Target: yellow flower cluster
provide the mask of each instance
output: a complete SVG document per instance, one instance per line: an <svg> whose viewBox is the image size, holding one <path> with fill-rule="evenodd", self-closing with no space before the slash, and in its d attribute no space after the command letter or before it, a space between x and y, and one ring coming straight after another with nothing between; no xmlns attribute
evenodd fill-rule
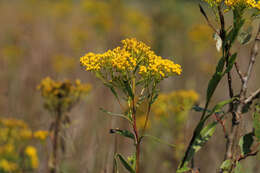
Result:
<svg viewBox="0 0 260 173"><path fill-rule="evenodd" d="M25 150L25 154L30 158L32 168L36 169L37 167L38 169L38 162L37 149L36 151L35 147L31 146L27 146Z"/></svg>
<svg viewBox="0 0 260 173"><path fill-rule="evenodd" d="M89 84L81 84L81 81L77 79L74 83L73 83L68 80L66 80L62 82L52 80L50 77L47 77L42 80L40 85L38 85L37 89L40 90L42 95L45 100L45 107L52 112L57 110L59 108L63 111L68 111L71 107L76 102L90 91L91 87Z"/></svg>
<svg viewBox="0 0 260 173"><path fill-rule="evenodd" d="M13 172L17 170L18 169L18 165L15 163L9 161L5 159L1 159L0 162L0 172L4 171L2 172L7 172L10 173L8 172Z"/></svg>
<svg viewBox="0 0 260 173"><path fill-rule="evenodd" d="M21 170L25 168L28 169L34 169L38 167L38 162L37 149L27 144L32 140L38 140L45 141L49 132L40 130L40 131L33 132L24 121L12 118L0 118L0 172L6 173L13 172L21 172ZM25 166L23 162L19 162L22 160L28 160L30 164ZM23 153L27 154L28 158L25 157Z"/></svg>
<svg viewBox="0 0 260 173"><path fill-rule="evenodd" d="M175 74L180 75L182 71L181 66L168 59L164 59L161 57L156 55L147 45L142 42L138 41L134 38L129 39L121 40L122 44L122 47L118 47L112 50L108 50L108 51L102 54L95 54L91 52L80 58L81 65L84 66L86 71L90 71L97 72L103 74L107 74L107 72L112 76L116 76L135 75L135 72L137 72L143 77L153 77L159 80L161 80Z"/></svg>
<svg viewBox="0 0 260 173"><path fill-rule="evenodd" d="M260 1L250 0L204 0L212 6L217 5L218 5L223 2L224 2L226 6L232 8L242 6L242 7L255 8L259 10L260 10Z"/></svg>
<svg viewBox="0 0 260 173"><path fill-rule="evenodd" d="M43 141L47 138L49 134L48 131L39 130L39 131L34 132L34 133L33 135L35 139L38 139Z"/></svg>
<svg viewBox="0 0 260 173"><path fill-rule="evenodd" d="M199 97L197 93L195 91L191 90L182 90L178 91L174 91L170 93L164 94L159 95L158 99L157 100L154 104L153 107L153 111L157 117L166 117L170 115L168 114L178 115L189 110L193 104L197 101Z"/></svg>

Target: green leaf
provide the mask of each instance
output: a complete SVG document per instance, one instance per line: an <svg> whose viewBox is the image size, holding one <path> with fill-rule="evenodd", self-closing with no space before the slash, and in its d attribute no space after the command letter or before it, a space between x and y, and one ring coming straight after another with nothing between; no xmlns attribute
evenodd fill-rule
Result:
<svg viewBox="0 0 260 173"><path fill-rule="evenodd" d="M245 155L251 152L251 149L250 149L254 141L253 136L254 135L251 131L251 133L246 134L240 138L239 143L239 144L241 151L242 155Z"/></svg>
<svg viewBox="0 0 260 173"><path fill-rule="evenodd" d="M116 156L115 154L113 161L113 173L119 173L118 169L117 158L116 160Z"/></svg>
<svg viewBox="0 0 260 173"><path fill-rule="evenodd" d="M124 86L129 96L133 99L134 99L134 95L132 91L132 89L129 83L129 81L122 81L124 82Z"/></svg>
<svg viewBox="0 0 260 173"><path fill-rule="evenodd" d="M256 105L256 109L253 116L253 124L255 136L257 139L259 143L260 141L260 105Z"/></svg>
<svg viewBox="0 0 260 173"><path fill-rule="evenodd" d="M213 122L208 125L202 129L202 128L204 124L205 120L204 120L200 122L195 131L195 135L194 140L192 139L190 146L185 154L185 156L183 159L181 163L181 165L179 165L179 169L183 168L186 164L187 166L190 161L191 161L195 153L199 151L205 144L210 138L214 133L216 128L216 124L217 126L218 122Z"/></svg>
<svg viewBox="0 0 260 173"><path fill-rule="evenodd" d="M130 138L134 140L135 140L135 137L133 133L127 130L114 129L110 129L110 133L115 133L121 135L125 137Z"/></svg>
<svg viewBox="0 0 260 173"><path fill-rule="evenodd" d="M250 32L246 31L247 32L241 32L238 37L238 41L243 45L249 42L252 36L251 30Z"/></svg>
<svg viewBox="0 0 260 173"><path fill-rule="evenodd" d="M216 66L216 70L215 74L214 74L209 82L207 90L207 97L206 95L207 102L209 102L218 84L222 78L223 76L222 72L224 67L225 61L226 60L222 57L219 61L217 67Z"/></svg>
<svg viewBox="0 0 260 173"><path fill-rule="evenodd" d="M217 86L222 78L222 74L220 73L215 73L210 81L208 85L207 94L207 102L209 102Z"/></svg>
<svg viewBox="0 0 260 173"><path fill-rule="evenodd" d="M229 57L228 64L228 65L224 73L226 73L230 72L236 60L237 54L238 53L234 53L233 55Z"/></svg>
<svg viewBox="0 0 260 173"><path fill-rule="evenodd" d="M148 135L145 135L141 136L141 140L143 137L147 137L159 143L165 144L173 148L177 147L176 146L167 142L160 139L154 136L150 135L146 134Z"/></svg>
<svg viewBox="0 0 260 173"><path fill-rule="evenodd" d="M159 95L159 94L160 93L156 92L149 104L151 105L155 102Z"/></svg>
<svg viewBox="0 0 260 173"><path fill-rule="evenodd" d="M131 173L135 173L134 169L133 169L129 163L124 159L122 155L118 154L117 155L117 156L125 168Z"/></svg>
<svg viewBox="0 0 260 173"><path fill-rule="evenodd" d="M228 159L229 160L225 160L221 165L220 168L224 171L229 171L231 169L232 165L232 160Z"/></svg>
<svg viewBox="0 0 260 173"><path fill-rule="evenodd" d="M176 173L181 173L186 172L191 170L191 168L189 168L186 164L185 166L179 169L177 169Z"/></svg>
<svg viewBox="0 0 260 173"><path fill-rule="evenodd" d="M239 33L239 32L243 25L245 21L244 19L240 19L242 18L238 15L240 14L235 14L236 12L234 11L234 25L232 29L228 34L227 37L227 42L228 40L230 44L230 48L232 44L233 44L237 37Z"/></svg>
<svg viewBox="0 0 260 173"><path fill-rule="evenodd" d="M133 154L133 155L127 158L128 162L131 166L133 168L137 167L136 166L136 153Z"/></svg>
<svg viewBox="0 0 260 173"><path fill-rule="evenodd" d="M122 114L114 113L108 111L102 108L100 108L101 111L109 115L118 117L128 120L132 125L132 121L126 116Z"/></svg>
<svg viewBox="0 0 260 173"><path fill-rule="evenodd" d="M193 110L197 112L202 112L206 111L207 113L211 113L211 110L208 109L206 110L202 107L196 105L192 107L192 111ZM223 111L218 111L220 112L215 112L215 114L222 114L225 112Z"/></svg>
<svg viewBox="0 0 260 173"><path fill-rule="evenodd" d="M237 98L233 98L220 102L216 105L215 106L212 110L207 116L205 119L205 120L209 118L211 115L217 113L222 112L224 111L221 111L224 106L230 103L236 99Z"/></svg>

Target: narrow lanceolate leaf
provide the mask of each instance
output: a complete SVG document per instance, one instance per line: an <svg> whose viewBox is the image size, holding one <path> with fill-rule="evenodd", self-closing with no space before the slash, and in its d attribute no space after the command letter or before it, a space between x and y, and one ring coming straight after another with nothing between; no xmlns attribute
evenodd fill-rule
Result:
<svg viewBox="0 0 260 173"><path fill-rule="evenodd" d="M241 151L242 155L245 155L251 152L251 149L250 149L254 141L253 136L255 134L251 133L247 133L249 134L246 134L240 138L239 143L239 144Z"/></svg>
<svg viewBox="0 0 260 173"><path fill-rule="evenodd" d="M214 74L209 82L207 90L207 101L208 103L211 98L216 88L220 81L223 76L223 74L222 74L225 62L225 59L222 57L219 61L217 67L216 66L216 70L215 74Z"/></svg>
<svg viewBox="0 0 260 173"><path fill-rule="evenodd" d="M227 69L225 70L225 74L226 73L230 72L236 60L237 54L238 53L234 53L233 55L229 57Z"/></svg>
<svg viewBox="0 0 260 173"><path fill-rule="evenodd" d="M205 111L207 113L211 113L212 111L208 109L206 110L202 107L196 105L191 108L191 109L197 112L204 112ZM223 111L216 111L215 114L222 114L225 112Z"/></svg>
<svg viewBox="0 0 260 173"><path fill-rule="evenodd" d="M117 156L121 162L124 167L131 173L135 173L134 169L133 169L129 163L124 159L122 155L118 154L117 155Z"/></svg>
<svg viewBox="0 0 260 173"><path fill-rule="evenodd" d="M135 140L135 137L133 133L127 130L114 129L110 129L110 133L115 133L128 138Z"/></svg>
<svg viewBox="0 0 260 173"><path fill-rule="evenodd" d="M131 123L133 122L126 116L122 114L114 113L108 111L102 108L100 108L101 111L109 115L119 117L127 120Z"/></svg>
<svg viewBox="0 0 260 173"><path fill-rule="evenodd" d="M133 99L134 99L134 95L131 87L129 83L129 81L124 81L124 85L125 89L130 97Z"/></svg>
<svg viewBox="0 0 260 173"><path fill-rule="evenodd" d="M195 154L197 152L201 149L214 133L216 128L216 124L217 126L218 122L213 122L208 125L202 129L204 122L205 121L201 121L201 122L196 130L197 132L198 130L198 134L196 134L194 139L192 143L190 144L191 146L187 151L184 158L179 166L178 170L182 170L183 168L187 167L188 163L191 161Z"/></svg>
<svg viewBox="0 0 260 173"><path fill-rule="evenodd" d="M141 141L142 139L142 138L147 137L153 140L154 141L158 142L159 143L167 145L173 148L177 147L176 146L165 141L161 140L161 139L151 135L146 134L146 135L141 136Z"/></svg>
<svg viewBox="0 0 260 173"><path fill-rule="evenodd" d="M256 108L255 112L253 116L253 124L255 136L257 139L259 143L260 141L260 105L257 105Z"/></svg>
<svg viewBox="0 0 260 173"><path fill-rule="evenodd" d="M237 98L233 98L220 102L216 105L215 106L212 110L207 116L205 119L209 118L212 114L217 114L215 113L223 112L222 109L224 106L230 103L236 99Z"/></svg>

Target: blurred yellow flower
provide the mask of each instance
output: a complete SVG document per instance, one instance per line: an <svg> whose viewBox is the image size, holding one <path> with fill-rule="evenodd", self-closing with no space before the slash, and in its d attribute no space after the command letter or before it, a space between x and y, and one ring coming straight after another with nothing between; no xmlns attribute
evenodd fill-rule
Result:
<svg viewBox="0 0 260 173"><path fill-rule="evenodd" d="M91 85L87 84L81 84L80 80L78 78L74 83L68 80L60 81L55 81L50 78L51 77L45 77L38 86L37 89L40 90L40 91L45 102L45 106L49 111L53 112L59 109L61 109L61 111L65 112L69 111L74 104L79 101L79 99L88 94L91 88Z"/></svg>
<svg viewBox="0 0 260 173"><path fill-rule="evenodd" d="M41 140L45 140L49 134L48 131L44 131L40 130L33 133L34 138Z"/></svg>
<svg viewBox="0 0 260 173"><path fill-rule="evenodd" d="M137 128L140 129L144 128L145 123L146 119L146 116L144 115L140 115L142 116L137 116L136 123ZM149 129L151 126L151 122L148 120L146 128Z"/></svg>
<svg viewBox="0 0 260 173"><path fill-rule="evenodd" d="M5 172L12 172L16 171L18 167L16 163L14 163L10 162L5 159L1 159L0 162L0 171L3 170Z"/></svg>
<svg viewBox="0 0 260 173"><path fill-rule="evenodd" d="M27 146L25 150L25 154L30 158L32 168L38 168L38 162L37 149L36 151L35 147L31 146Z"/></svg>

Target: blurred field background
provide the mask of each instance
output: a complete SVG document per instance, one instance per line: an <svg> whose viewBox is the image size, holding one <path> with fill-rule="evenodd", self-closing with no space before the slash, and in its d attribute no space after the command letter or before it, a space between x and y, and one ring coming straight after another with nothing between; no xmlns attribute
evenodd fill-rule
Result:
<svg viewBox="0 0 260 173"><path fill-rule="evenodd" d="M89 51L97 53L113 48L120 44L120 40L130 37L134 37L150 45L155 52L163 57L172 58L174 62L182 65L183 71L181 76L169 78L161 83L160 87L162 94L177 90L193 90L198 93L199 99L196 104L203 106L208 80L215 70L215 64L220 56L216 49L212 31L207 25L198 8L199 0L133 0L129 1L125 0L0 0L0 117L11 117L21 119L28 123L31 128L36 130L41 129L48 130L51 120L50 116L44 108L40 93L36 89L42 78L49 76L57 80L69 79L73 81L77 78L93 86L89 96L72 110L69 115L72 121L71 126L66 129L66 151L62 157L62 169L64 173L112 173L113 155L115 151L127 154L132 150L128 140L120 140L108 131L112 128L127 128L123 120L112 118L99 110L100 106L112 112L120 111L115 99L108 89L92 75L86 72L80 67L79 58ZM148 133L157 136L170 143L181 146L175 149L163 144L157 143L148 139L144 141L141 167L143 173L174 172L191 137L192 133L200 114L190 111L185 113L187 117L180 127L174 124L166 124L162 122L151 124ZM216 134L198 154L195 158L195 166L200 167L202 173L214 172L222 162L225 145L223 134L220 126ZM51 148L48 144L47 148L38 147L39 158L40 162L39 168L36 172L47 172L48 154ZM258 160L254 158L250 159L243 164L249 173L255 173L260 172L259 157L258 153ZM241 50L239 44L235 47L239 48L239 65L245 69L251 43ZM257 60L251 80L249 91L253 91L260 85L260 79L255 75L260 73L260 65ZM217 102L228 98L226 81L223 80L213 99ZM177 139L182 136L181 144L176 143ZM236 77L235 84L240 79L233 73ZM234 91L238 92L240 88L236 87ZM174 113L167 118L174 118ZM251 124L244 124L245 129ZM207 11L206 5L202 3Z"/></svg>

